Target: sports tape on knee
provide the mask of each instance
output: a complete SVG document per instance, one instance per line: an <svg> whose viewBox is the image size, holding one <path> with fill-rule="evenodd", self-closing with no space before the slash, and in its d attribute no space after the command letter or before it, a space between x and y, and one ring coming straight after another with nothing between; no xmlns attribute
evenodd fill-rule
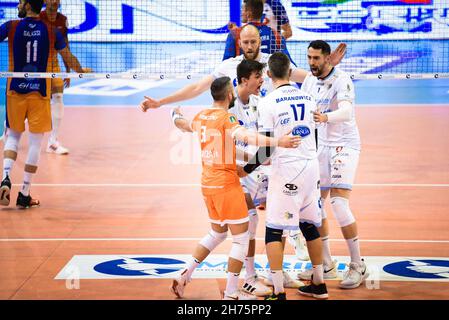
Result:
<svg viewBox="0 0 449 320"><path fill-rule="evenodd" d="M210 230L208 234L199 242L203 247L207 248L210 252L212 251L221 243L227 238L227 232L219 233L213 230Z"/></svg>
<svg viewBox="0 0 449 320"><path fill-rule="evenodd" d="M244 262L244 260L247 254L249 245L249 233L247 230L246 232L232 236L233 240L231 250L229 256L230 257L237 260Z"/></svg>
<svg viewBox="0 0 449 320"><path fill-rule="evenodd" d="M331 204L334 215L340 226L340 227L344 227L349 225L355 222L355 219L349 207L349 203L348 199L340 197L332 197L331 200Z"/></svg>

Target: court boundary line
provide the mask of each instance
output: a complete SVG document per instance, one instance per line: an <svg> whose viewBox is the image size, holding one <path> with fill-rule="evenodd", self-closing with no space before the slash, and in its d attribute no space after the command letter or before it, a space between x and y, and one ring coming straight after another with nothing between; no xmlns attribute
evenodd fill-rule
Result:
<svg viewBox="0 0 449 320"><path fill-rule="evenodd" d="M166 238L160 237L158 238L0 238L0 242L41 242L64 241L129 241L199 241L203 238L188 237L182 238ZM424 243L445 244L449 244L449 240L430 240L396 239L360 239L359 242L374 243ZM329 239L329 241L336 242L345 242L345 239ZM260 237L255 239L262 242L265 238ZM227 238L226 241L232 241L232 238Z"/></svg>
<svg viewBox="0 0 449 320"><path fill-rule="evenodd" d="M139 183L132 184L128 183L62 183L33 183L32 186L35 187L77 187L81 188L86 187L122 187L145 188L172 187L201 187L201 185L196 183ZM449 184L431 184L405 183L362 183L358 184L353 184L354 187L400 187L423 188L445 188L449 187ZM13 184L13 186L19 187L23 184Z"/></svg>

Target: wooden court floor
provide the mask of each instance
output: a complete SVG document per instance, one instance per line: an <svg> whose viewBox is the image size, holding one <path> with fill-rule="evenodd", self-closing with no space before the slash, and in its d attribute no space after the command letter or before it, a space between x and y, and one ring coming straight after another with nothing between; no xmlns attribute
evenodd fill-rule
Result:
<svg viewBox="0 0 449 320"><path fill-rule="evenodd" d="M65 280L55 280L56 276L74 255L191 254L198 240L209 230L206 212L198 185L200 173L197 150L191 137L177 133L171 123L168 107L143 114L138 108L67 108L60 138L71 151L70 156L57 156L42 152L38 171L30 193L41 200L41 207L29 210L17 210L14 205L21 182L27 143L26 135L22 140L18 159L13 170L12 204L0 211L0 299L174 299L168 288L171 282L167 279L105 279L81 280L79 289L67 289ZM358 107L357 116L363 147L351 203L352 210L357 218L363 256L449 257L449 135L449 108L444 106L426 106L388 107ZM330 299L449 299L449 282L382 281L378 290L370 290L364 286L354 290L339 290L337 281L328 281ZM186 289L186 299L219 299L225 284L225 279L194 279ZM330 217L333 255L346 256L347 252L335 220ZM231 245L227 240L215 252L226 255ZM264 232L263 211L256 237L261 240ZM296 294L294 289L287 289L289 299L307 299ZM257 243L256 254L265 254L264 245L262 240ZM185 107L187 116L193 116L199 109ZM286 246L286 254L293 254L292 246Z"/></svg>

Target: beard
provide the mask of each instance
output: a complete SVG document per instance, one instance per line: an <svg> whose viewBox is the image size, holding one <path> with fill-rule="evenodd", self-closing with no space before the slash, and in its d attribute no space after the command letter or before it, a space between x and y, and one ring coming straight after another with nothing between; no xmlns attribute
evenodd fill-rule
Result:
<svg viewBox="0 0 449 320"><path fill-rule="evenodd" d="M260 45L255 51L248 53L249 52L244 52L244 55L245 59L250 60L255 60L260 51Z"/></svg>
<svg viewBox="0 0 449 320"><path fill-rule="evenodd" d="M21 18L25 18L26 16L26 11L23 7L22 9L19 9L18 12L18 17Z"/></svg>
<svg viewBox="0 0 449 320"><path fill-rule="evenodd" d="M232 109L230 108L234 107L236 98L234 95L233 98L229 103L228 109Z"/></svg>
<svg viewBox="0 0 449 320"><path fill-rule="evenodd" d="M320 77L323 73L323 67L319 68L321 67L313 67L315 68L310 67L311 73L312 71L313 76L318 77Z"/></svg>

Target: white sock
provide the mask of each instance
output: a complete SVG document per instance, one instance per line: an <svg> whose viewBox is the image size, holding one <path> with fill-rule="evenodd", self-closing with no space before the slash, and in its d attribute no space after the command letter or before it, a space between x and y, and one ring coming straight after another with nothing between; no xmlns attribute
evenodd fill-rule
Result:
<svg viewBox="0 0 449 320"><path fill-rule="evenodd" d="M196 258L192 256L187 264L187 271L186 276L188 280L189 278L190 280L191 276L196 268L200 263Z"/></svg>
<svg viewBox="0 0 449 320"><path fill-rule="evenodd" d="M326 236L321 238L322 242L323 258L323 264L327 266L331 266L332 264L332 258L330 250L329 236Z"/></svg>
<svg viewBox="0 0 449 320"><path fill-rule="evenodd" d="M28 196L30 193L31 181L34 174L29 172L24 171L24 177L23 186L22 184L21 192L24 196Z"/></svg>
<svg viewBox="0 0 449 320"><path fill-rule="evenodd" d="M2 180L6 178L6 176L10 176L10 173L13 167L15 160L8 158L4 158L3 163L3 176Z"/></svg>
<svg viewBox="0 0 449 320"><path fill-rule="evenodd" d="M323 265L321 264L319 265L313 265L313 283L316 285L320 284L324 282L323 267Z"/></svg>
<svg viewBox="0 0 449 320"><path fill-rule="evenodd" d="M349 249L351 258L351 262L354 262L360 265L362 264L360 253L360 248L359 244L358 237L357 237L350 239L346 239L347 244Z"/></svg>
<svg viewBox="0 0 449 320"><path fill-rule="evenodd" d="M227 272L227 279L226 288L225 290L226 294L231 295L235 293L238 289L239 274L237 273L238 274L231 272Z"/></svg>
<svg viewBox="0 0 449 320"><path fill-rule="evenodd" d="M244 261L244 265L246 270L246 275L245 279L248 279L253 277L256 276L255 265L255 260L254 256L252 257L246 257Z"/></svg>
<svg viewBox="0 0 449 320"><path fill-rule="evenodd" d="M274 288L274 293L277 294L285 292L283 284L283 271L281 270L275 270L271 271L271 276Z"/></svg>

